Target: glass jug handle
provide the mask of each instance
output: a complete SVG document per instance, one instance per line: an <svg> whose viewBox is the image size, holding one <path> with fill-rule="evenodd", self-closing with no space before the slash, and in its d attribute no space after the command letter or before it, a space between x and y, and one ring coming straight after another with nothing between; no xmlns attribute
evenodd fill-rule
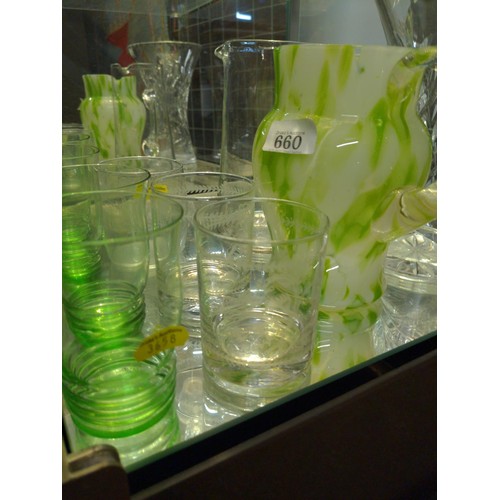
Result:
<svg viewBox="0 0 500 500"><path fill-rule="evenodd" d="M372 225L372 230L377 236L378 241L383 242L389 242L412 231L437 218L437 180L431 184L423 188L415 187L408 187L395 190L384 202L377 211L380 215L375 214L375 219Z"/></svg>

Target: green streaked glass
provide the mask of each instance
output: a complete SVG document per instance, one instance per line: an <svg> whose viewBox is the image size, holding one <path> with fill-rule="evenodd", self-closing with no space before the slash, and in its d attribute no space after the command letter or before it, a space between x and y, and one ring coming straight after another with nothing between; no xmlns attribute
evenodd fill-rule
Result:
<svg viewBox="0 0 500 500"><path fill-rule="evenodd" d="M276 94L274 106L260 124L255 137L252 158L256 191L262 196L282 198L311 205L327 214L331 222L323 281L318 328L323 331L319 343L330 345L320 363L321 378L330 369L341 367L342 348L335 347L334 335L347 339L357 332L368 332L376 317L383 288L383 267L388 242L436 218L436 185L423 187L430 170L433 154L429 132L418 112L421 86L427 71L434 71L438 49L432 46L417 48L302 43L282 46L275 50ZM291 154L285 151L264 150L271 126L277 122L296 121L304 119L312 120L317 130L312 154ZM357 359L356 353L346 353L346 359ZM364 359L369 351L363 347L360 351Z"/></svg>
<svg viewBox="0 0 500 500"><path fill-rule="evenodd" d="M175 353L171 350L162 352L144 361L138 361L133 357L140 340L127 338L116 341L103 342L90 348L83 348L78 342L74 342L66 348L63 354L63 395L75 425L81 430L91 435L106 438L117 438L130 436L144 431L154 425L167 414L173 403L175 391Z"/></svg>
<svg viewBox="0 0 500 500"><path fill-rule="evenodd" d="M145 316L145 305L142 293L124 281L96 281L98 282L84 283L75 289L73 293L64 300L65 311L69 327L77 339L84 345L90 345L107 340L126 337L133 337L139 335Z"/></svg>

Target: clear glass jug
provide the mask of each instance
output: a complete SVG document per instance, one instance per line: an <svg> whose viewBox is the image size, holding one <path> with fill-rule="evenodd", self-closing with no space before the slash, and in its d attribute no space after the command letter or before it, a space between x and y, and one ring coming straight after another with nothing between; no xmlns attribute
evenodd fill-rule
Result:
<svg viewBox="0 0 500 500"><path fill-rule="evenodd" d="M187 42L161 41L143 42L130 44L128 48L130 53L136 62L152 64L156 69L158 81L153 102L156 132L156 151L159 156L173 158L185 165L196 163L196 156L190 135L187 111L188 105L189 93L193 71L201 51L201 45Z"/></svg>
<svg viewBox="0 0 500 500"><path fill-rule="evenodd" d="M221 171L253 178L252 161L252 151L254 136L261 121L272 107L274 100L274 66L273 51L275 47L295 42L271 40L229 40L216 48L214 54L223 61L224 77L221 153Z"/></svg>

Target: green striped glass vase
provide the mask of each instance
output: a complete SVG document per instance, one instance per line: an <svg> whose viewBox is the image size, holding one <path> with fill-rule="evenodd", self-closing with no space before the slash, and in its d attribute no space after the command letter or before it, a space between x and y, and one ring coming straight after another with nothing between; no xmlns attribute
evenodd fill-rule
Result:
<svg viewBox="0 0 500 500"><path fill-rule="evenodd" d="M142 155L141 145L146 121L146 110L143 103L136 93L136 76L129 76L118 79L106 74L88 74L83 76L85 96L79 107L82 124L92 134L99 149L101 159L105 159L126 156L133 156Z"/></svg>

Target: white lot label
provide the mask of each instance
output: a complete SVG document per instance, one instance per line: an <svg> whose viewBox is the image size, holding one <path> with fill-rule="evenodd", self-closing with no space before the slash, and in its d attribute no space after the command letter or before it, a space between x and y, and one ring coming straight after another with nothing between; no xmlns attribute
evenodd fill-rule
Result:
<svg viewBox="0 0 500 500"><path fill-rule="evenodd" d="M272 123L263 148L264 151L278 152L292 154L313 154L315 149L317 136L316 126L312 120L308 119L299 119L295 120L277 121Z"/></svg>

